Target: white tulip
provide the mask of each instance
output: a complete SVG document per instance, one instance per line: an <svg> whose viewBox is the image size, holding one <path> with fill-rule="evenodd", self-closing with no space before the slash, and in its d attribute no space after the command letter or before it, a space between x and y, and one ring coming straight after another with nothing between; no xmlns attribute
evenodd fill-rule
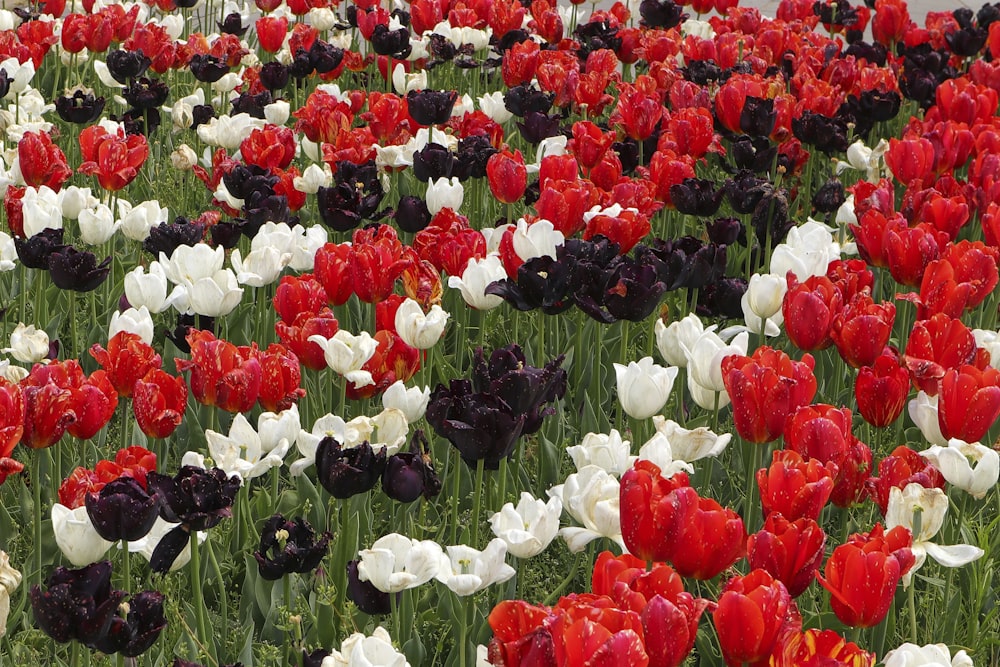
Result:
<svg viewBox="0 0 1000 667"><path fill-rule="evenodd" d="M733 436L727 433L717 435L707 427L698 427L692 430L686 429L673 421L658 415L653 417L654 425L658 433L662 434L668 440L673 456L684 461L691 462L705 458L718 456L727 447Z"/></svg>
<svg viewBox="0 0 1000 667"><path fill-rule="evenodd" d="M504 95L502 91L497 91L483 95L478 98L480 109L491 119L498 124L502 124L510 120L514 116L506 107L504 99Z"/></svg>
<svg viewBox="0 0 1000 667"><path fill-rule="evenodd" d="M38 188L27 187L21 200L21 206L23 218L23 232L29 238L38 234L46 229L63 229L62 208L54 191L44 185Z"/></svg>
<svg viewBox="0 0 1000 667"><path fill-rule="evenodd" d="M198 126L197 133L200 139L205 143L211 146L221 147L231 151L236 150L245 139L256 129L263 129L266 124L264 119L255 118L246 113L241 113L233 116L226 115L214 118L208 122Z"/></svg>
<svg viewBox="0 0 1000 667"><path fill-rule="evenodd" d="M328 165L310 164L303 172L301 176L296 176L293 181L293 187L299 191L308 194L316 194L320 187L331 187L333 180L332 173Z"/></svg>
<svg viewBox="0 0 1000 667"><path fill-rule="evenodd" d="M339 329L333 337L328 339L318 335L311 335L308 340L317 344L324 350L324 356L328 367L360 387L375 383L369 371L362 370L362 366L372 357L377 349L377 342L365 331L356 336L343 329Z"/></svg>
<svg viewBox="0 0 1000 667"><path fill-rule="evenodd" d="M168 286L166 274L161 264L156 261L152 261L146 270L140 265L125 275L124 282L124 291L129 304L136 308L144 307L152 313L160 313L170 307L181 294L173 292L168 297Z"/></svg>
<svg viewBox="0 0 1000 667"><path fill-rule="evenodd" d="M582 527L566 527L559 531L571 552L580 552L593 540L603 537L613 540L625 549L621 532L620 513L620 485L618 479L597 466L585 466L582 470L568 476L563 484L552 487L547 492L549 496L559 498L567 511Z"/></svg>
<svg viewBox="0 0 1000 667"><path fill-rule="evenodd" d="M16 250L16 246L11 236L4 232L0 232L0 272L5 272L13 270L17 264L18 258Z"/></svg>
<svg viewBox="0 0 1000 667"><path fill-rule="evenodd" d="M11 365L9 359L0 359L0 377L1 377L15 384L19 383L27 377L29 373L29 371L23 367Z"/></svg>
<svg viewBox="0 0 1000 667"><path fill-rule="evenodd" d="M685 348L691 349L698 338L706 331L714 331L717 326L713 325L706 329L698 316L692 313L683 318L666 325L661 319L657 319L654 326L654 334L657 347L662 357L669 365L682 368L687 366L687 357L685 353Z"/></svg>
<svg viewBox="0 0 1000 667"><path fill-rule="evenodd" d="M7 94L3 99L13 99L27 89L35 74L36 70L33 61L29 58L23 64L15 57L10 57L0 62L0 69L4 70L8 78L12 79Z"/></svg>
<svg viewBox="0 0 1000 667"><path fill-rule="evenodd" d="M121 331L126 331L138 335L146 344L151 345L154 333L154 324L151 315L144 305L137 308L130 308L122 312L114 311L109 326L109 339Z"/></svg>
<svg viewBox="0 0 1000 667"><path fill-rule="evenodd" d="M678 472L683 471L693 474L694 470L689 463L677 457L672 450L671 443L662 433L657 432L645 443L640 447L638 459L653 462L661 470L663 477L671 477Z"/></svg>
<svg viewBox="0 0 1000 667"><path fill-rule="evenodd" d="M0 551L0 639L5 635L10 608L10 600L11 596L21 583L22 577L21 573L11 566L7 552Z"/></svg>
<svg viewBox="0 0 1000 667"><path fill-rule="evenodd" d="M974 663L964 650L959 651L953 658L948 647L943 644L929 644L921 647L911 643L905 643L897 648L886 653L883 660L885 667L974 667Z"/></svg>
<svg viewBox="0 0 1000 667"><path fill-rule="evenodd" d="M750 279L747 290L741 300L741 304L746 325L752 332L757 333L761 332L768 336L776 336L780 334L780 326L784 320L781 308L784 295L787 290L787 281L785 277L774 274L753 274Z"/></svg>
<svg viewBox="0 0 1000 667"><path fill-rule="evenodd" d="M141 242L148 238L151 229L167 221L169 214L169 210L160 206L158 200L147 200L135 206L124 200L118 199L119 208L118 215L120 216L122 233L129 239Z"/></svg>
<svg viewBox="0 0 1000 667"><path fill-rule="evenodd" d="M191 171L193 167L197 164L197 155L192 147L186 144L180 144L170 155L171 166L180 171Z"/></svg>
<svg viewBox="0 0 1000 667"><path fill-rule="evenodd" d="M395 593L422 585L436 576L439 570L443 553L440 545L430 540L418 541L396 533L392 533L376 540L370 548L359 552L358 574L361 581L368 581L379 590L386 593Z"/></svg>
<svg viewBox="0 0 1000 667"><path fill-rule="evenodd" d="M422 389L418 387L407 388L402 380L396 380L382 395L382 406L387 409L392 408L400 410L404 415L408 423L414 423L424 416L430 398L431 388L426 386Z"/></svg>
<svg viewBox="0 0 1000 667"><path fill-rule="evenodd" d="M231 263L236 275L236 279L239 284L260 287L271 284L279 278L281 273L293 258L291 252L282 253L280 249L272 246L253 250L243 258L238 248L233 250L231 257Z"/></svg>
<svg viewBox="0 0 1000 667"><path fill-rule="evenodd" d="M394 67L392 74L392 82L395 92L399 95L405 95L411 91L422 90L427 88L428 80L427 73L424 69L411 73L407 73L402 63L397 63Z"/></svg>
<svg viewBox="0 0 1000 667"><path fill-rule="evenodd" d="M687 358L687 364L689 377L700 386L712 392L724 392L725 388L721 368L722 361L726 356L747 354L749 336L745 331L734 337L731 343L727 344L720 336L713 331L705 331L698 337L690 348L684 347Z"/></svg>
<svg viewBox="0 0 1000 667"><path fill-rule="evenodd" d="M2 351L8 353L21 363L37 363L48 357L50 341L46 332L42 329L36 329L34 325L29 325L19 322L11 334L10 341L11 347Z"/></svg>
<svg viewBox="0 0 1000 667"><path fill-rule="evenodd" d="M290 104L284 100L277 100L264 106L265 121L269 124L281 126L287 122L290 116Z"/></svg>
<svg viewBox="0 0 1000 667"><path fill-rule="evenodd" d="M994 368L1000 369L1000 332L978 329L972 331L977 347L985 349L990 355L990 365Z"/></svg>
<svg viewBox="0 0 1000 667"><path fill-rule="evenodd" d="M918 391L916 398L908 401L908 413L912 420L918 427L923 437L933 445L942 446L947 445L947 440L941 432L938 417L938 396L928 396L924 391Z"/></svg>
<svg viewBox="0 0 1000 667"><path fill-rule="evenodd" d="M433 347L442 337L450 315L436 304L432 306L430 311L425 314L420 304L408 297L397 309L394 322L397 333L404 342L412 347L423 350Z"/></svg>
<svg viewBox="0 0 1000 667"><path fill-rule="evenodd" d="M262 451L267 453L284 448L285 454L296 440L301 429L300 417L297 405L293 404L290 408L279 413L269 412L264 412L259 416L257 430L260 438Z"/></svg>
<svg viewBox="0 0 1000 667"><path fill-rule="evenodd" d="M556 259L557 247L565 244L565 238L562 232L558 231L550 221L542 219L538 220L529 225L523 218L518 220L516 228L512 236L512 242L513 248L518 257L524 261L537 257L546 256Z"/></svg>
<svg viewBox="0 0 1000 667"><path fill-rule="evenodd" d="M56 502L51 509L51 521L56 543L67 560L77 567L82 567L101 560L113 543L104 539L98 534L91 521L85 506L72 509Z"/></svg>
<svg viewBox="0 0 1000 667"><path fill-rule="evenodd" d="M406 657L394 648L389 634L383 627L377 627L371 636L366 636L361 633L354 633L343 641L339 651L334 651L322 661L321 667L410 667Z"/></svg>
<svg viewBox="0 0 1000 667"><path fill-rule="evenodd" d="M179 285L190 285L203 278L209 278L222 269L225 259L225 251L221 246L214 249L203 243L199 243L192 246L182 245L177 247L168 259L162 252L159 256L159 261L165 272L168 279L173 283Z"/></svg>
<svg viewBox="0 0 1000 667"><path fill-rule="evenodd" d="M664 367L654 364L652 357L645 357L636 362L631 362L626 366L614 363L619 401L626 413L636 419L643 420L651 417L661 410L668 400L675 379L678 373L678 367Z"/></svg>
<svg viewBox="0 0 1000 667"><path fill-rule="evenodd" d="M507 503L496 513L491 516L489 520L493 533L505 543L510 554L518 558L530 558L544 551L558 533L562 508L561 498L551 497L547 502L535 498L527 492L522 492L516 508L512 503Z"/></svg>
<svg viewBox="0 0 1000 667"><path fill-rule="evenodd" d="M446 553L442 554L436 578L458 596L469 596L496 583L501 583L508 580L514 576L515 570L505 562L507 547L503 539L494 538L482 552L466 545L454 545L446 547Z"/></svg>
<svg viewBox="0 0 1000 667"><path fill-rule="evenodd" d="M595 465L620 478L623 473L631 467L635 457L631 455L630 446L630 441L624 440L617 429L612 429L610 434L589 433L585 435L580 444L568 447L567 451L578 471L588 465Z"/></svg>
<svg viewBox="0 0 1000 667"><path fill-rule="evenodd" d="M431 215L435 215L443 209L448 208L458 212L463 202L465 189L457 177L450 178L442 177L429 182L426 194L426 201L428 209Z"/></svg>
<svg viewBox="0 0 1000 667"><path fill-rule="evenodd" d="M482 259L470 258L461 277L450 276L448 280L448 287L460 291L465 302L470 306L478 310L488 310L503 304L503 297L485 294L485 289L494 282L507 278L506 272L498 255L492 254Z"/></svg>
<svg viewBox="0 0 1000 667"><path fill-rule="evenodd" d="M996 485L1000 476L1000 454L995 450L978 443L969 443L954 438L949 440L946 447L935 445L919 453L940 471L945 480L980 500Z"/></svg>
<svg viewBox="0 0 1000 667"><path fill-rule="evenodd" d="M229 269L223 269L208 277L201 278L191 284L184 285L189 301L191 310L200 315L211 317L220 317L228 314L234 310L240 303L244 290L240 288L235 274Z"/></svg>
<svg viewBox="0 0 1000 667"><path fill-rule="evenodd" d="M293 270L300 272L311 272L314 268L316 252L328 242L328 234L322 226L316 225L306 228L298 224L292 228L294 239L291 249L292 259L289 265Z"/></svg>
<svg viewBox="0 0 1000 667"><path fill-rule="evenodd" d="M841 248L834 240L830 228L810 218L805 224L790 229L785 241L773 249L769 272L781 276L786 276L788 271L792 271L800 282L812 276L821 276L826 274L829 262L840 258Z"/></svg>
<svg viewBox="0 0 1000 667"><path fill-rule="evenodd" d="M942 546L931 541L941 529L949 504L948 496L940 488L927 488L917 483L910 483L903 489L896 487L891 488L886 514L886 531L898 526L904 527L912 533L911 551L915 558L915 563L903 578L904 587L909 587L913 574L923 565L928 555L945 567L961 567L981 557L984 553L983 549L965 544ZM919 533L916 529L915 514L920 511Z"/></svg>
<svg viewBox="0 0 1000 667"><path fill-rule="evenodd" d="M210 454L216 466L224 471L227 476L238 475L244 482L264 474L270 469L280 467L283 463L283 459L291 445L290 440L285 440L269 452L264 451L260 437L243 414L237 414L232 422L228 437L212 430L206 430L205 434Z"/></svg>
<svg viewBox="0 0 1000 667"><path fill-rule="evenodd" d="M96 197L93 196L90 188L81 188L77 186L66 186L61 189L57 195L57 199L60 204L63 217L73 220L77 219L82 211L95 206L99 203Z"/></svg>
<svg viewBox="0 0 1000 667"><path fill-rule="evenodd" d="M82 241L89 245L100 245L106 242L111 238L121 225L120 221L116 222L110 208L101 202L92 207L84 209L78 213L78 220Z"/></svg>

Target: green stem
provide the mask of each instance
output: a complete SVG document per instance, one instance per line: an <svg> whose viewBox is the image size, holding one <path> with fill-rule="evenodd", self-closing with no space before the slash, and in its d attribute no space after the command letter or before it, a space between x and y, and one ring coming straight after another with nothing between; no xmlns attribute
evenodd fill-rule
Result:
<svg viewBox="0 0 1000 667"><path fill-rule="evenodd" d="M452 469L453 479L452 492L450 500L451 506L451 544L457 544L459 519L458 505L459 499L461 472L462 474L461 466L462 462L457 449L454 449L453 455L455 460Z"/></svg>
<svg viewBox="0 0 1000 667"><path fill-rule="evenodd" d="M460 653L460 667L466 667L468 650L467 641L469 608L468 599L468 595L460 599L462 614L462 621L459 628L459 641L458 646Z"/></svg>
<svg viewBox="0 0 1000 667"><path fill-rule="evenodd" d="M478 459L477 466L476 479L474 493L474 500L472 522L472 546L475 550L479 548L480 513L484 481L485 459Z"/></svg>
<svg viewBox="0 0 1000 667"><path fill-rule="evenodd" d="M32 580L40 585L42 579L41 575L42 567L42 535L41 488L42 484L41 467L41 459L44 450L36 449L32 458L31 482L32 486L33 510L34 548L33 552L34 558L33 576Z"/></svg>
<svg viewBox="0 0 1000 667"><path fill-rule="evenodd" d="M201 546L198 540L197 531L192 531L190 538L191 551L190 572L190 579L195 613L197 641L209 652L208 643L209 639L207 629L206 612L202 589L203 581L201 573Z"/></svg>
<svg viewBox="0 0 1000 667"><path fill-rule="evenodd" d="M911 641L919 645L919 639L916 616L915 591L915 582L911 579L909 588L908 589L908 603L909 617Z"/></svg>
<svg viewBox="0 0 1000 667"><path fill-rule="evenodd" d="M549 595L542 604L547 606L552 604L565 591L575 578L577 573L578 567L583 556L582 552L577 554L573 562L573 566L568 574L560 583Z"/></svg>

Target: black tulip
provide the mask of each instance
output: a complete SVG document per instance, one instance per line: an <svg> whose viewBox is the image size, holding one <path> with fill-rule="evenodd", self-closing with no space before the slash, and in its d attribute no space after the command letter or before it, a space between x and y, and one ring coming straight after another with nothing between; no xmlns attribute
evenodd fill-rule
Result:
<svg viewBox="0 0 1000 667"><path fill-rule="evenodd" d="M714 181L706 179L686 178L680 183L670 186L670 197L676 208L681 213L705 217L714 215L722 203L724 192L721 188L716 191Z"/></svg>
<svg viewBox="0 0 1000 667"><path fill-rule="evenodd" d="M110 655L118 653L126 657L133 658L145 653L156 641L167 624L163 609L164 595L154 591L145 591L132 596L127 603L123 603L113 619L106 637L95 644L95 648L103 653ZM125 617L120 615L124 609Z"/></svg>
<svg viewBox="0 0 1000 667"><path fill-rule="evenodd" d="M428 126L444 124L450 119L458 93L454 91L421 90L407 92L407 107L411 116L421 125Z"/></svg>
<svg viewBox="0 0 1000 667"><path fill-rule="evenodd" d="M194 54L189 61L189 67L194 77L199 81L205 83L214 83L218 81L230 71L229 67L222 59L210 54Z"/></svg>
<svg viewBox="0 0 1000 667"><path fill-rule="evenodd" d="M190 346L187 340L187 335L191 330L195 328L195 315L189 315L178 312L177 319L177 324L174 328L167 331L166 336L183 354L190 354Z"/></svg>
<svg viewBox="0 0 1000 667"><path fill-rule="evenodd" d="M68 246L63 249L52 253L49 257L48 266L53 283L61 289L67 289L79 292L86 292L94 290L106 280L110 272L111 257L107 257L99 265L95 253L78 250L72 246Z"/></svg>
<svg viewBox="0 0 1000 667"><path fill-rule="evenodd" d="M747 289L747 281L742 278L724 278L705 287L699 294L697 313L703 316L743 319L743 313L741 300Z"/></svg>
<svg viewBox="0 0 1000 667"><path fill-rule="evenodd" d="M639 322L645 319L656 310L663 295L667 290L667 286L659 277L655 266L650 263L643 263L627 259L617 268L605 296L605 306L610 314L619 320Z"/></svg>
<svg viewBox="0 0 1000 667"><path fill-rule="evenodd" d="M978 55L985 45L988 35L986 29L975 27L970 27L961 29L956 31L945 33L945 40L952 52L964 58Z"/></svg>
<svg viewBox="0 0 1000 667"><path fill-rule="evenodd" d="M319 74L326 74L336 69L342 63L344 56L344 50L317 38L309 49L309 57L310 63L313 68Z"/></svg>
<svg viewBox="0 0 1000 667"><path fill-rule="evenodd" d="M215 109L212 105L194 105L192 109L192 124L190 129L195 130L201 125L209 123L213 119L217 117Z"/></svg>
<svg viewBox="0 0 1000 667"><path fill-rule="evenodd" d="M4 97L9 93L10 85L13 81L13 80L7 73L6 69L0 67L0 98Z"/></svg>
<svg viewBox="0 0 1000 667"><path fill-rule="evenodd" d="M683 7L672 0L642 0L639 9L643 24L651 28L659 28L668 30L677 26L687 18L687 14L683 12Z"/></svg>
<svg viewBox="0 0 1000 667"><path fill-rule="evenodd" d="M428 448L427 440L422 430L417 429L412 437L409 450L392 455L387 458L385 471L382 476L382 488L388 497L401 503L410 503L422 496L429 500L439 494L442 488L441 481L434 469Z"/></svg>
<svg viewBox="0 0 1000 667"><path fill-rule="evenodd" d="M69 246L62 243L64 233L63 229L47 228L28 238L15 237L14 240L16 252L21 263L28 268L48 270L50 256L54 253L63 250Z"/></svg>
<svg viewBox="0 0 1000 667"><path fill-rule="evenodd" d="M325 437L318 443L315 461L317 476L322 486L335 498L346 499L371 490L379 481L385 469L386 461L386 452L383 446L376 453L369 442L363 442L355 447L343 448L339 442L332 437Z"/></svg>
<svg viewBox="0 0 1000 667"><path fill-rule="evenodd" d="M34 614L36 625L57 642L64 643L75 640L92 647L106 637L120 603L127 596L124 591L113 590L111 585L112 567L110 561L101 561L79 569L57 567L46 580L44 589L37 584L30 589L31 606Z"/></svg>
<svg viewBox="0 0 1000 667"><path fill-rule="evenodd" d="M391 31L386 24L380 24L375 27L370 39L372 47L376 54L384 56L389 56L395 59L405 59L411 51L410 38L410 32L406 27Z"/></svg>
<svg viewBox="0 0 1000 667"><path fill-rule="evenodd" d="M131 82L123 91L123 96L132 107L141 111L160 107L166 102L169 95L169 87L163 81L146 77L140 77Z"/></svg>
<svg viewBox="0 0 1000 667"><path fill-rule="evenodd" d="M411 195L406 195L401 197L393 217L398 227L402 230L409 233L416 233L427 227L431 220L431 216L426 203L424 199Z"/></svg>
<svg viewBox="0 0 1000 667"><path fill-rule="evenodd" d="M813 195L812 203L816 210L823 213L831 213L839 209L842 204L846 201L846 197L843 185L840 181L835 178L830 178Z"/></svg>
<svg viewBox="0 0 1000 667"><path fill-rule="evenodd" d="M287 66L280 62L276 61L272 61L262 66L260 73L260 81L268 90L274 92L283 89L287 84L289 80L289 71Z"/></svg>
<svg viewBox="0 0 1000 667"><path fill-rule="evenodd" d="M554 99L554 94L541 91L530 85L524 84L510 88L504 95L505 108L514 115L522 118L529 113L546 113L551 109Z"/></svg>
<svg viewBox="0 0 1000 667"><path fill-rule="evenodd" d="M330 656L331 652L325 649L316 649L311 652L307 652L304 648L302 654L302 667L322 667L322 664L325 658Z"/></svg>
<svg viewBox="0 0 1000 667"><path fill-rule="evenodd" d="M225 16L222 22L217 22L220 33L234 35L238 37L242 37L247 32L248 28L243 26L243 22L242 15L238 12L231 12Z"/></svg>
<svg viewBox="0 0 1000 667"><path fill-rule="evenodd" d="M792 133L805 144L810 144L829 155L835 152L846 152L848 145L848 129L844 121L836 118L832 118L809 111L804 111L800 117L792 120Z"/></svg>
<svg viewBox="0 0 1000 667"><path fill-rule="evenodd" d="M488 362L481 348L475 351L472 380L475 391L496 396L509 405L514 415L525 419L521 433L526 436L540 430L543 418L556 412L550 404L563 397L567 387L567 373L561 366L565 356L560 355L540 369L527 364L526 359L519 345L512 344L493 351Z"/></svg>
<svg viewBox="0 0 1000 667"><path fill-rule="evenodd" d="M358 571L358 560L352 560L347 563L347 597L363 612L370 615L383 615L391 613L391 605L390 594L380 591L370 582L361 580Z"/></svg>
<svg viewBox="0 0 1000 667"><path fill-rule="evenodd" d="M432 393L426 413L427 420L439 435L447 439L458 451L463 461L474 469L481 460L486 469L497 470L501 460L511 455L522 432L526 415L516 415L508 404L497 396L483 393L473 393L471 381L458 378L451 380L449 386L439 384Z"/></svg>
<svg viewBox="0 0 1000 667"><path fill-rule="evenodd" d="M81 124L89 124L94 122L99 118L105 107L105 98L96 96L92 90L78 87L72 91L57 98L55 102L56 110L61 119L68 123Z"/></svg>
<svg viewBox="0 0 1000 667"><path fill-rule="evenodd" d="M988 30L990 25L1000 19L1000 3L985 3L979 10L976 15L976 22L980 27Z"/></svg>
<svg viewBox="0 0 1000 667"><path fill-rule="evenodd" d="M427 182L441 178L451 178L456 162L456 156L443 146L436 143L428 143L424 148L414 153L413 158L413 174L419 181Z"/></svg>
<svg viewBox="0 0 1000 667"><path fill-rule="evenodd" d="M120 84L126 84L131 80L141 76L151 64L151 60L140 50L131 51L123 50L114 50L107 54L106 62L111 76Z"/></svg>
<svg viewBox="0 0 1000 667"><path fill-rule="evenodd" d="M266 116L265 107L269 105L273 102L273 97L270 91L266 90L259 93L254 94L246 92L238 96L231 101L232 110L229 115L237 115L241 113L246 113L252 117L265 120Z"/></svg>
<svg viewBox="0 0 1000 667"><path fill-rule="evenodd" d="M704 86L711 82L719 81L722 77L723 73L721 68L712 60L695 60L687 62L686 66L683 70L685 78L694 83Z"/></svg>
<svg viewBox="0 0 1000 667"><path fill-rule="evenodd" d="M143 249L157 258L161 252L169 258L180 245L194 246L203 239L205 228L203 224L191 221L183 217L177 217L173 223L163 222L151 229L149 235L143 242Z"/></svg>
<svg viewBox="0 0 1000 667"><path fill-rule="evenodd" d="M485 178L487 174L486 167L490 157L499 151L491 144L488 138L482 135L471 135L460 140L458 148L458 161L456 175L462 180L469 178Z"/></svg>
<svg viewBox="0 0 1000 667"><path fill-rule="evenodd" d="M787 197L784 190L778 190L769 193L757 204L750 223L754 230L756 238L762 247L768 244L773 248L783 241L788 232L795 223L789 218Z"/></svg>
<svg viewBox="0 0 1000 667"><path fill-rule="evenodd" d="M287 521L281 513L272 516L265 523L261 533L259 548L253 555L257 561L260 576L266 580L273 581L291 573L305 574L316 569L326 555L332 535L327 531L318 537L309 523L300 517Z"/></svg>
<svg viewBox="0 0 1000 667"><path fill-rule="evenodd" d="M761 198L774 188L766 179L758 178L748 171L741 171L727 181L724 187L728 201L736 213L745 214L753 212Z"/></svg>
<svg viewBox="0 0 1000 667"><path fill-rule="evenodd" d="M493 283L486 288L485 293L501 297L515 308L522 311L541 309L545 314L554 315L563 312L573 306L573 292L576 286L577 273L575 264L568 261L558 261L548 256L542 256L525 261L518 269L515 281L508 278Z"/></svg>
<svg viewBox="0 0 1000 667"><path fill-rule="evenodd" d="M884 67L887 59L888 53L886 47L879 43L871 43L863 41L857 41L852 43L845 50L844 55L849 56L853 55L858 61L862 58L879 67Z"/></svg>
<svg viewBox="0 0 1000 667"><path fill-rule="evenodd" d="M748 96L741 112L740 121L740 128L744 133L752 136L765 137L769 136L773 130L777 119L777 113L774 107L774 100L769 98L760 98L753 96Z"/></svg>
<svg viewBox="0 0 1000 667"><path fill-rule="evenodd" d="M541 143L544 139L558 135L560 133L561 117L557 115L547 115L543 113L533 112L529 112L525 116L523 121L518 121L517 124L524 139L534 145Z"/></svg>
<svg viewBox="0 0 1000 667"><path fill-rule="evenodd" d="M134 542L145 536L152 528L159 513L160 498L155 494L151 495L132 477L119 477L103 487L100 492L86 494L85 503L88 515L96 531L103 539L113 542L119 541Z"/></svg>

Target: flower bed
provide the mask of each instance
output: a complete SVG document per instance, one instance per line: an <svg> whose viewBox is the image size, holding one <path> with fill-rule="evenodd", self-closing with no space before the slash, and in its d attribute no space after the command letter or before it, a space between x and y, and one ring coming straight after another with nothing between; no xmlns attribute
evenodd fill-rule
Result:
<svg viewBox="0 0 1000 667"><path fill-rule="evenodd" d="M1000 8L934 13L919 27L899 0L854 7L845 0L784 0L773 20L732 0L652 0L604 7L507 0L330 3L325 0L119 4L50 0L0 11L3 230L0 234L0 338L9 344L0 360L0 656L16 664L329 665L950 665L995 664L1000 627L993 584L998 538L1000 351L996 320L1000 222Z"/></svg>

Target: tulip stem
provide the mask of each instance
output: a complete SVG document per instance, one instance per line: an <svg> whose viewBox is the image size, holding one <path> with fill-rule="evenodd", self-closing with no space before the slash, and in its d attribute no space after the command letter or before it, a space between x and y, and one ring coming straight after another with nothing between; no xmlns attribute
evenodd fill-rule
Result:
<svg viewBox="0 0 1000 667"><path fill-rule="evenodd" d="M908 605L910 629L911 641L917 644L919 639L917 627L915 596L915 582L911 579L909 588L908 589Z"/></svg>
<svg viewBox="0 0 1000 667"><path fill-rule="evenodd" d="M568 574L543 602L543 605L548 606L552 604L574 580L582 557L582 552L577 554L573 562L573 566Z"/></svg>
<svg viewBox="0 0 1000 667"><path fill-rule="evenodd" d="M34 555L33 582L40 584L42 579L41 573L42 569L42 544L41 525L42 521L41 502L41 488L42 484L41 469L41 459L44 449L36 449L32 458L31 484L32 484L34 544L33 555Z"/></svg>
<svg viewBox="0 0 1000 667"><path fill-rule="evenodd" d="M484 482L485 460L481 458L477 461L477 465L472 522L472 548L479 549L480 514L483 488Z"/></svg>
<svg viewBox="0 0 1000 667"><path fill-rule="evenodd" d="M121 544L122 550L122 569L124 585L123 588L127 591L131 591L131 578L130 555L128 547L129 544L127 540L122 540Z"/></svg>
<svg viewBox="0 0 1000 667"><path fill-rule="evenodd" d="M455 460L452 466L453 484L453 488L450 500L451 504L451 513L452 517L451 524L451 543L456 545L459 520L458 506L461 478L461 463L460 454L456 448L453 453Z"/></svg>
<svg viewBox="0 0 1000 667"><path fill-rule="evenodd" d="M460 598L462 612L462 616L459 631L460 667L466 667L467 663L467 635L469 622L468 621L469 612L468 595Z"/></svg>
<svg viewBox="0 0 1000 667"><path fill-rule="evenodd" d="M197 640L209 654L207 627L202 587L203 582L201 574L201 557L197 531L191 531L190 540L191 549L190 578L195 613Z"/></svg>

